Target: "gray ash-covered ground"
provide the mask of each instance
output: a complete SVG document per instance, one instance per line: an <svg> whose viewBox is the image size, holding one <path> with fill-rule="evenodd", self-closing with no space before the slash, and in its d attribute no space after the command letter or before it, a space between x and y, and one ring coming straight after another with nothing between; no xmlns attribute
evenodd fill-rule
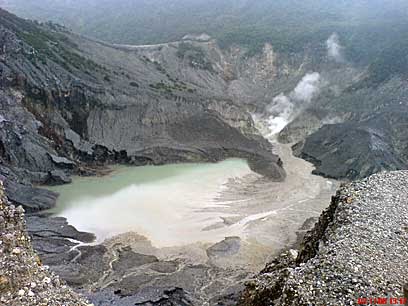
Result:
<svg viewBox="0 0 408 306"><path fill-rule="evenodd" d="M367 179L345 185L339 190L331 205L323 214L313 230L306 236L298 255L294 252L285 253L268 265L256 280L249 285L242 301L242 305L356 305L360 299L388 298L388 303L398 301L403 297L403 285L408 282L408 200L406 196L408 189L408 171L399 172L386 172L374 175Z"/></svg>

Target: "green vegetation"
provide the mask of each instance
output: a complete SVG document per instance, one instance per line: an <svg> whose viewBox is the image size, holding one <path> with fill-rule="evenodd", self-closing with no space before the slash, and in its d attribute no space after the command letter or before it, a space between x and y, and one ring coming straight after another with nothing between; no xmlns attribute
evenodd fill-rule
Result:
<svg viewBox="0 0 408 306"><path fill-rule="evenodd" d="M42 51L45 52L49 52L49 46L47 42L51 40L51 38L44 33L40 31L35 31L37 32L20 32L20 38L35 49L36 50L40 52Z"/></svg>
<svg viewBox="0 0 408 306"><path fill-rule="evenodd" d="M171 94L175 88L172 86L163 82L158 82L160 83L152 84L148 85L153 89Z"/></svg>
<svg viewBox="0 0 408 306"><path fill-rule="evenodd" d="M176 91L182 91L192 93L196 92L196 89L189 88L186 83L182 82L174 82L173 80L173 84L166 83L162 81L154 84L150 84L149 87L158 91L164 92L169 94L173 94Z"/></svg>
<svg viewBox="0 0 408 306"><path fill-rule="evenodd" d="M206 32L216 39L220 47L225 48L238 45L246 49L248 56L254 56L261 51L265 43L270 42L276 51L287 54L302 53L305 49L312 50L313 61L319 62L326 53L326 40L334 32L338 33L348 61L361 66L370 65L368 76L360 85L364 87L383 82L395 75L404 75L407 70L406 57L408 47L403 41L407 41L408 23L408 2L404 0L393 0L391 5L388 0L344 0L340 1L324 0L259 0L255 1L217 0L175 0L169 5L169 0L132 0L102 1L96 6L89 5L89 1L78 1L72 2L44 0L13 0L15 11L23 16L48 20L61 21L75 30L90 36L117 43L142 44L156 43L179 40L186 34ZM73 52L69 41L62 33L40 31L36 23L15 21L2 11L1 21L18 30L21 38L33 47L37 52L27 55L34 62L46 63L47 58L59 63L69 70L75 68L90 72L103 68ZM201 48L192 43L182 42L176 55L197 69L212 70L212 66ZM171 84L176 84L162 65L145 57L144 62L153 64L159 72L167 76ZM60 15L49 15L50 8L54 8ZM59 28L50 23L48 27Z"/></svg>
<svg viewBox="0 0 408 306"><path fill-rule="evenodd" d="M377 56L402 33L407 30L408 20L408 2L404 0L361 0L272 0L243 1L231 0L137 0L100 1L97 5L92 1L13 0L13 11L25 17L59 22L83 34L116 43L139 44L151 44L179 40L185 35L191 33L207 33L216 38L222 48L237 44L247 48L249 56L261 51L265 42L270 42L276 50L287 53L300 52L306 47L311 47L320 54L325 47L324 42L332 32L338 32L346 47L347 57L357 63L367 64L372 58Z"/></svg>
<svg viewBox="0 0 408 306"><path fill-rule="evenodd" d="M72 72L72 67L77 68L75 69L86 71L106 70L106 68L68 49L69 48L54 41L61 42L60 37L49 36L45 31L33 28L31 32L19 32L20 38L35 50L35 55L29 54L29 59L33 62L39 60L44 64L46 64L46 59L51 60L67 69L67 70Z"/></svg>
<svg viewBox="0 0 408 306"><path fill-rule="evenodd" d="M59 28L55 25L49 23L45 24L19 19L4 11L0 10L0 23L15 31L19 38L28 45L32 47L32 50L26 50L25 55L34 65L38 66L39 63L46 65L49 60L60 65L70 72L75 68L82 71L86 71L90 72L98 70L103 71L107 71L107 69L91 60L80 55L74 51L76 45L72 42L60 31L52 31Z"/></svg>
<svg viewBox="0 0 408 306"><path fill-rule="evenodd" d="M252 56L257 54L262 51L265 43L271 43L276 51L286 53L292 53L301 52L306 46L314 46L324 51L325 46L321 43L326 41L329 36L334 32L334 29L328 30L310 30L307 32L298 32L292 29L287 31L275 30L272 26L271 28L243 27L241 26L224 33L221 33L218 37L218 42L221 48L227 48L235 44L239 45L247 49L247 55Z"/></svg>

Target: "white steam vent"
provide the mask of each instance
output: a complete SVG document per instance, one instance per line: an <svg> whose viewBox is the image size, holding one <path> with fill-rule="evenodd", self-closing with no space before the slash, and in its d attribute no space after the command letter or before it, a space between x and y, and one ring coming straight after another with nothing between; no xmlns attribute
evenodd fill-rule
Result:
<svg viewBox="0 0 408 306"><path fill-rule="evenodd" d="M276 135L285 128L285 127L299 112L299 110L305 107L320 93L322 82L320 74L316 72L306 74L291 93L287 96L282 93L274 98L271 104L267 108L267 112L269 116L268 120L268 124L270 132L270 136Z"/></svg>
<svg viewBox="0 0 408 306"><path fill-rule="evenodd" d="M341 46L339 37L337 33L333 33L329 38L326 43L327 47L328 57L333 60L337 62L343 62L344 60L343 53L343 49L345 49Z"/></svg>

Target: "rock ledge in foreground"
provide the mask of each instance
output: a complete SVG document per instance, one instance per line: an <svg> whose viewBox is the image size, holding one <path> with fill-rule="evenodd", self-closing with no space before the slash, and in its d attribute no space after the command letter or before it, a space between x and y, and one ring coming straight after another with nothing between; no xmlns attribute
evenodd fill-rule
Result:
<svg viewBox="0 0 408 306"><path fill-rule="evenodd" d="M42 265L39 258L35 253L32 248L30 239L26 232L26 228L24 218L24 211L21 206L17 208L9 204L4 195L4 190L2 182L0 180L0 305L21 306L53 306L57 305L76 306L90 306L91 304L67 287L56 275L49 271L47 267Z"/></svg>
<svg viewBox="0 0 408 306"><path fill-rule="evenodd" d="M270 305L357 305L359 298L387 298L389 303L391 298L397 299L400 305L403 300L403 287L408 281L408 197L408 171L382 172L361 181L343 185L337 193L328 209L324 211L315 227L304 238L299 254L288 252L283 254L268 265L254 281L248 284L241 301L241 305L261 306Z"/></svg>

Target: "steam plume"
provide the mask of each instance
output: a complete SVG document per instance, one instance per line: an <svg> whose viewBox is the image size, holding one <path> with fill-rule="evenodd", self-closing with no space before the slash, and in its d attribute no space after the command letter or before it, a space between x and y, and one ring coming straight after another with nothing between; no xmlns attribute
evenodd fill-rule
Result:
<svg viewBox="0 0 408 306"><path fill-rule="evenodd" d="M333 33L326 42L328 54L329 58L330 58L338 62L342 62L344 61L343 54L342 55L343 48L340 43L339 37L337 33Z"/></svg>
<svg viewBox="0 0 408 306"><path fill-rule="evenodd" d="M308 74L306 74L303 78L298 84L294 90L291 95L291 98L297 101L304 102L311 102L311 101L315 96L319 94L320 90L320 86L321 80L320 74L316 72Z"/></svg>
<svg viewBox="0 0 408 306"><path fill-rule="evenodd" d="M296 110L303 108L308 104L319 94L322 84L321 76L316 71L305 75L292 92L287 96L282 93L274 98L271 104L266 108L269 115L268 123L271 135L275 135L281 131L297 114Z"/></svg>

